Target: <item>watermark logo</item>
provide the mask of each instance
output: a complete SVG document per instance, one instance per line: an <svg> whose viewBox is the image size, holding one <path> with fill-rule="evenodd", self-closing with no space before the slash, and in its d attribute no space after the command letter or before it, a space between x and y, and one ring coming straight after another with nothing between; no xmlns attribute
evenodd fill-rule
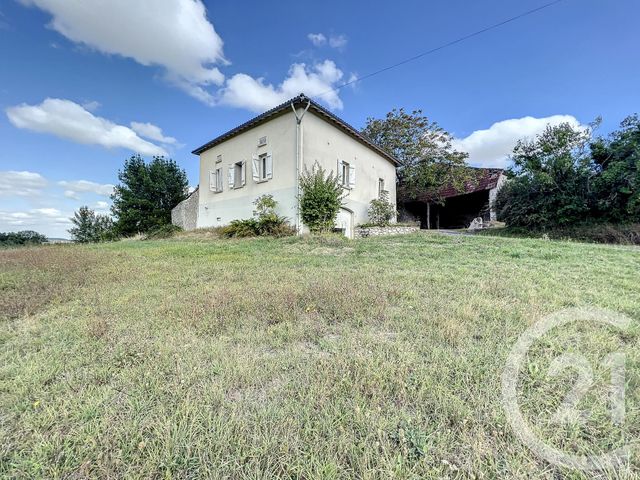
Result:
<svg viewBox="0 0 640 480"><path fill-rule="evenodd" d="M627 464L630 456L630 447L626 445L607 452L585 455L570 453L558 448L535 432L522 413L518 399L518 379L527 364L527 356L537 342L542 342L551 331L576 322L594 322L606 325L622 332L626 332L632 323L631 319L623 315L606 310L594 308L575 308L560 311L546 317L531 327L521 335L509 354L502 376L502 400L508 421L516 436L537 456L557 466L587 471L608 470L617 469ZM566 370L571 369L578 374L574 384L550 419L557 424L585 424L590 414L579 409L580 402L589 391L595 381L592 366L587 357L579 353L564 353L552 361L547 372L550 379L556 377ZM623 426L625 419L625 353L621 351L607 354L600 365L610 372L607 403L609 407L609 421L614 425Z"/></svg>

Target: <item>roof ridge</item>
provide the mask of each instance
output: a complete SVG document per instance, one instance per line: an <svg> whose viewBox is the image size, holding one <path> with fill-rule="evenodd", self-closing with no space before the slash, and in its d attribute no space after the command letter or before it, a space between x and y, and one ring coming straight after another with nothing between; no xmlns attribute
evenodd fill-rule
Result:
<svg viewBox="0 0 640 480"><path fill-rule="evenodd" d="M393 156L371 141L369 138L362 134L352 126L303 93L266 111L228 131L192 151L192 153L197 155L213 147L270 119L270 118L283 112L292 105L296 106L303 103L308 103L313 107L316 112L325 116L330 120L334 122L349 134L396 165L399 163Z"/></svg>

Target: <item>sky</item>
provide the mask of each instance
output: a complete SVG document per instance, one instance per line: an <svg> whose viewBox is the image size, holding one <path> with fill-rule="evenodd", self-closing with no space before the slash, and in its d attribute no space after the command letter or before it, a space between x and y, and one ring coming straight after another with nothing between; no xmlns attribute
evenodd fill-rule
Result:
<svg viewBox="0 0 640 480"><path fill-rule="evenodd" d="M52 237L68 238L69 218L82 204L108 214L112 189L125 159L134 154L171 156L187 172L191 186L198 184L198 158L190 153L195 148L269 108L303 92L315 98L356 128L363 127L368 117L382 117L393 108L418 109L454 135L456 148L468 152L472 166L508 167L508 155L519 138L535 136L548 124L567 122L584 126L600 115L604 119L597 133L604 135L616 128L625 116L640 111L640 3L636 0L567 0L519 20L336 91L335 87L542 5L549 0L411 0L352 2L296 0L215 2L210 0L1 0L0 13L0 231L35 230Z"/></svg>

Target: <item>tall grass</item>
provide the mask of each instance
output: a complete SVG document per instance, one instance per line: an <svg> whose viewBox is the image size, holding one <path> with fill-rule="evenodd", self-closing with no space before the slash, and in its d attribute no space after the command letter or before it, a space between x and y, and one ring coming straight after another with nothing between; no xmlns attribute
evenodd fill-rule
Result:
<svg viewBox="0 0 640 480"><path fill-rule="evenodd" d="M570 306L600 306L640 319L640 253L630 249L537 240L419 235L350 241L335 237L199 241L195 235L170 240L0 251L2 266L0 301L12 311L0 323L0 477L265 478L588 478L582 474L545 463L519 442L509 428L500 401L500 377L510 347L527 327L547 313ZM579 344L593 357L615 348L627 348L627 422L620 428L596 422L572 433L545 421L571 385L570 376L551 384L525 382L524 414L539 421L540 432L567 450L605 449L624 441L637 446L640 433L639 342L637 325L622 338L611 339L596 326L562 332L547 345L558 353ZM544 372L550 360L547 350L533 352L529 363ZM636 453L627 469L605 475L634 479L640 466ZM596 420L604 407L595 404Z"/></svg>

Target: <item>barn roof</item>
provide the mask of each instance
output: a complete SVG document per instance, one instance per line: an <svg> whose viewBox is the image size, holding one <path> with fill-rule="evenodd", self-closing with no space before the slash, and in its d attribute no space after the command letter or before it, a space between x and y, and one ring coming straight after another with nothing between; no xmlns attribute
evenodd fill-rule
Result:
<svg viewBox="0 0 640 480"><path fill-rule="evenodd" d="M452 185L445 187L440 193L443 198L447 198L496 188L500 177L504 171L503 169L495 168L486 168L468 167L471 171L471 179L464 184L464 188L461 190L456 188Z"/></svg>

